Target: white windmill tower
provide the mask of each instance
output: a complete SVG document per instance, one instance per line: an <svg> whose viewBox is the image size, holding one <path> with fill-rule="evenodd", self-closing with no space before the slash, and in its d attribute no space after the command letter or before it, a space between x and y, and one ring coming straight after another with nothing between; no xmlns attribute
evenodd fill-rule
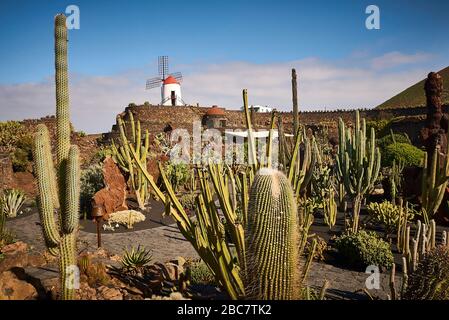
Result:
<svg viewBox="0 0 449 320"><path fill-rule="evenodd" d="M150 89L155 88L161 85L161 105L168 106L179 106L186 105L182 99L181 89L180 82L182 82L182 74L178 72L170 74L168 72L168 56L158 56L158 65L159 77L154 77L147 80L146 85L146 89Z"/></svg>

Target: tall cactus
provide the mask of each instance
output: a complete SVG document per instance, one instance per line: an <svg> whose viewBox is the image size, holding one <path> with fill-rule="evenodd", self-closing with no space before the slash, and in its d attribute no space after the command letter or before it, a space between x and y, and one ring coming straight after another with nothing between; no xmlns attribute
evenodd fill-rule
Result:
<svg viewBox="0 0 449 320"><path fill-rule="evenodd" d="M433 217L438 210L444 197L449 180L449 154L439 155L439 147L436 147L432 156L430 165L429 167L428 154L424 153L424 164L422 176L422 182L421 205L427 217Z"/></svg>
<svg viewBox="0 0 449 320"><path fill-rule="evenodd" d="M292 68L292 93L293 113L293 133L295 134L298 132L299 126L298 101L297 88L297 77L296 70Z"/></svg>
<svg viewBox="0 0 449 320"><path fill-rule="evenodd" d="M355 128L352 130L346 127L342 119L339 119L339 140L338 153L336 159L337 178L343 183L347 194L353 201L352 232L358 232L359 217L361 205L366 193L372 190L377 179L380 170L381 158L380 152L375 143L375 131L372 127L369 140L366 134L366 126L365 119L360 120L359 111L356 111Z"/></svg>
<svg viewBox="0 0 449 320"><path fill-rule="evenodd" d="M129 111L128 114L131 127L131 139L128 139L126 127L125 123L119 115L117 118L120 134L120 145L116 146L113 140L112 146L113 158L123 171L129 174L128 184L135 194L138 204L141 209L145 209L145 204L148 197L148 183L141 172L137 167L136 161L139 161L145 168L147 165L147 158L149 150L149 134L147 129L143 141L141 130L140 121L134 119L132 112ZM132 156L130 150L130 143L136 152L138 160L135 160Z"/></svg>
<svg viewBox="0 0 449 320"><path fill-rule="evenodd" d="M300 279L298 265L298 220L296 203L293 190L289 181L285 175L275 169L263 168L257 174L251 187L248 211L248 222L246 229L247 264L245 289L249 298L269 300L273 299L282 300L299 299L299 283Z"/></svg>
<svg viewBox="0 0 449 320"><path fill-rule="evenodd" d="M74 299L75 290L76 256L76 235L78 231L80 185L79 172L79 147L70 145L70 132L67 61L67 40L66 17L62 14L55 16L55 42L56 92L57 126L57 175L54 167L52 158L49 131L44 124L37 125L37 131L35 135L33 152L35 163L35 171L39 193L39 213L45 241L49 252L59 256L60 282L60 298L66 300ZM56 209L59 213L59 222L55 218Z"/></svg>

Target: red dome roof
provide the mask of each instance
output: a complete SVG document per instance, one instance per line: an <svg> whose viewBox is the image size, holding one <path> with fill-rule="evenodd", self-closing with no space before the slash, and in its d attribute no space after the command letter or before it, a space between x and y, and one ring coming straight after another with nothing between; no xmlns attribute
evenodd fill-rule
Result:
<svg viewBox="0 0 449 320"><path fill-rule="evenodd" d="M168 76L164 81L163 83L166 84L178 84L177 80L172 76Z"/></svg>
<svg viewBox="0 0 449 320"><path fill-rule="evenodd" d="M213 106L207 110L206 115L209 116L225 116L225 112L224 112L223 108L219 108L219 107L215 105Z"/></svg>

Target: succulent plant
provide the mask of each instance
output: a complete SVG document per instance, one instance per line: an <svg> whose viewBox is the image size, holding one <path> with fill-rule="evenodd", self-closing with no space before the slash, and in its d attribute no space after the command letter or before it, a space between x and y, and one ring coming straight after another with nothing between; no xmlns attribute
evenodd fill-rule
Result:
<svg viewBox="0 0 449 320"><path fill-rule="evenodd" d="M129 249L125 249L124 254L121 261L123 267L127 269L135 270L141 268L150 263L152 259L152 255L151 250L146 249L140 245L136 248L132 247Z"/></svg>
<svg viewBox="0 0 449 320"><path fill-rule="evenodd" d="M112 147L112 156L114 160L125 173L129 175L128 184L134 193L140 209L144 209L148 196L148 183L141 172L138 168L137 161L145 167L147 166L147 158L149 150L149 134L147 129L142 140L142 135L140 121L134 119L132 112L128 111L131 136L129 139L127 135L128 134L125 122L120 115L117 118L120 134L120 142L117 146L113 140ZM131 146L134 150L137 158L132 158L130 150Z"/></svg>
<svg viewBox="0 0 449 320"><path fill-rule="evenodd" d="M247 268L245 274L246 291L249 298L268 300L286 300L299 298L299 285L300 277L298 267L298 246L299 240L297 210L295 197L290 182L284 174L274 169L262 168L257 174L251 187L248 211L248 222L246 228Z"/></svg>
<svg viewBox="0 0 449 320"><path fill-rule="evenodd" d="M35 162L35 171L39 194L39 214L46 244L49 252L59 257L60 285L60 298L66 300L75 299L77 262L76 258L76 238L78 230L80 195L80 184L79 151L77 146L70 146L70 139L71 129L69 117L69 103L67 57L67 35L66 18L62 13L55 16L55 63L57 137L57 174L53 164L49 133L47 127L43 124L39 124L35 133L33 153ZM55 220L55 211L58 211L59 221Z"/></svg>
<svg viewBox="0 0 449 320"><path fill-rule="evenodd" d="M25 193L23 191L16 189L8 189L10 190L5 190L2 196L1 201L3 205L3 210L5 215L10 218L15 217L16 217L19 212L20 209L24 203L26 199Z"/></svg>
<svg viewBox="0 0 449 320"><path fill-rule="evenodd" d="M373 188L379 174L381 163L381 155L379 150L376 146L374 128L371 128L371 133L369 137L367 136L365 119L360 120L359 111L356 111L355 128L352 130L346 127L342 119L339 119L339 139L338 154L336 159L337 177L339 181L344 184L346 194L352 199L353 205L352 223L351 230L356 233L359 227L359 217L361 205L366 193L370 192Z"/></svg>
<svg viewBox="0 0 449 320"><path fill-rule="evenodd" d="M445 246L439 246L428 252L420 262L416 270L409 275L407 286L403 299L410 300L449 300L449 247Z"/></svg>

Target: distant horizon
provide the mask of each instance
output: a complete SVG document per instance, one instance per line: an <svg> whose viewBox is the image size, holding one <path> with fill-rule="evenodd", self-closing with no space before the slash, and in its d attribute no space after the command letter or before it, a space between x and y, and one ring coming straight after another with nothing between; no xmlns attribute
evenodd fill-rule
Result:
<svg viewBox="0 0 449 320"><path fill-rule="evenodd" d="M305 1L255 1L222 3L218 1L194 2L133 1L125 4L119 1L76 1L3 1L0 5L0 38L8 49L0 52L0 121L42 118L55 113L54 81L53 18L56 13L65 11L68 5L77 5L80 11L80 29L69 30L69 61L71 114L74 127L78 130L93 133L108 132L115 122L115 117L130 103L143 104L144 100L157 105L160 98L160 89L145 90L145 80L157 74L157 56L168 55L170 72L182 72L184 77L182 85L183 98L188 104L206 106L216 105L237 111L241 105L241 89L248 88L249 104L274 107L281 111L289 111L291 107L290 73L292 68L297 69L299 80L299 107L303 111L361 108L372 108L426 77L430 71L439 71L449 65L449 44L447 40L449 2L445 1L361 1L319 1L312 4ZM364 11L369 4L376 4L380 10L380 30L368 30L364 24L368 16Z"/></svg>

